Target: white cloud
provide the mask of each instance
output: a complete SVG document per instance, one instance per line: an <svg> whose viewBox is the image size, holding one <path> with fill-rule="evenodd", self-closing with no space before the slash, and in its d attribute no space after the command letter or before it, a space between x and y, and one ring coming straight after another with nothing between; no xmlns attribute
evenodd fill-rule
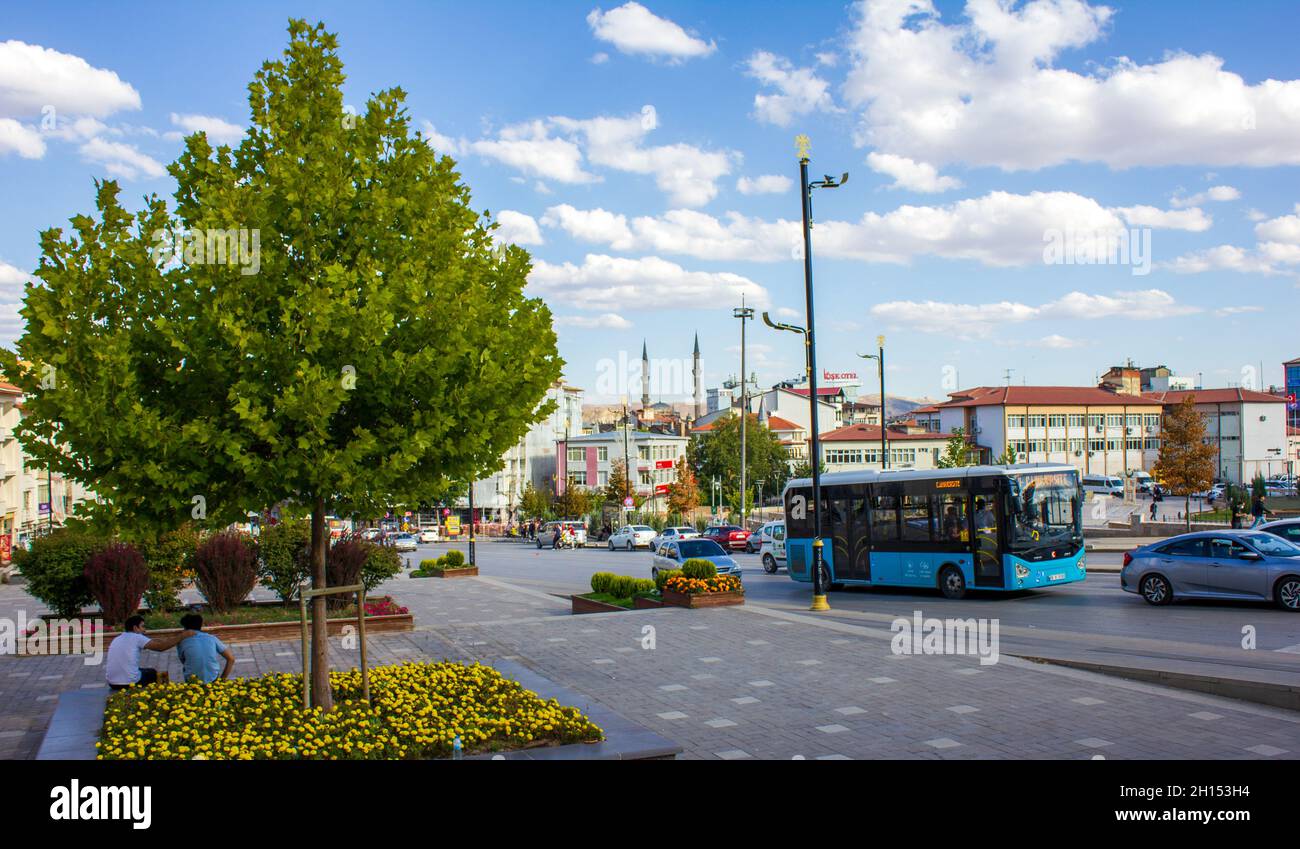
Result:
<svg viewBox="0 0 1300 849"><path fill-rule="evenodd" d="M1133 319L1153 320L1197 312L1199 308L1178 304L1171 294L1158 289L1116 292L1112 296L1072 292L1055 301L1036 306L1010 301L982 304L967 304L930 301L895 301L878 304L869 310L874 317L891 325L966 339L993 337L1002 326L1043 319L1084 320L1121 317ZM1063 347L1058 336L1052 335L1039 340L1040 344L1051 347Z"/></svg>
<svg viewBox="0 0 1300 849"><path fill-rule="evenodd" d="M833 52L819 52L814 55L819 65L827 67L835 67L839 61L839 55Z"/></svg>
<svg viewBox="0 0 1300 849"><path fill-rule="evenodd" d="M754 178L740 177L737 182L737 190L744 195L769 194L776 194L788 192L793 188L793 179L782 175L761 175Z"/></svg>
<svg viewBox="0 0 1300 849"><path fill-rule="evenodd" d="M216 117L194 114L186 114L170 113L171 124L180 128L181 132L169 133L164 137L174 140L199 132L204 132L210 144L215 146L224 145L236 145L245 137L245 128Z"/></svg>
<svg viewBox="0 0 1300 849"><path fill-rule="evenodd" d="M1050 334L1027 343L1030 347L1038 347L1061 350L1081 347L1083 343L1081 341L1068 338L1059 334Z"/></svg>
<svg viewBox="0 0 1300 849"><path fill-rule="evenodd" d="M773 94L757 93L754 99L755 115L759 120L780 126L788 126L797 117L817 111L834 112L838 111L829 91L829 83L820 77L810 68L797 68L785 58L766 51L757 51L747 60L746 74L777 91Z"/></svg>
<svg viewBox="0 0 1300 849"><path fill-rule="evenodd" d="M436 152L441 155L461 155L465 148L466 144L463 140L458 140L440 133L430 121L424 120L421 126L421 134L428 145Z"/></svg>
<svg viewBox="0 0 1300 849"><path fill-rule="evenodd" d="M78 149L83 157L89 161L104 165L110 175L129 180L137 179L141 177L158 178L166 176L166 169L160 162L141 152L133 146L125 143L108 141L100 137L90 139Z"/></svg>
<svg viewBox="0 0 1300 849"><path fill-rule="evenodd" d="M1094 242L1100 247L1130 226L1201 231L1209 224L1201 210L1167 212L1151 207L1106 208L1093 199L1069 192L1036 192L1025 194L993 192L941 206L904 205L883 214L870 211L857 221L819 220L813 232L814 252L818 257L904 264L922 256L974 260L988 266L1005 267L1042 264L1046 233L1053 230L1072 233L1074 243ZM802 236L800 222L782 219L767 221L730 211L720 218L696 211L682 209L631 219L601 210L580 210L553 206L541 223L567 230L573 237L619 250L686 255L705 260L775 262L800 259Z"/></svg>
<svg viewBox="0 0 1300 849"><path fill-rule="evenodd" d="M0 115L19 117L35 117L51 106L56 114L87 115L101 118L121 110L134 110L142 107L139 93L112 71L93 67L80 57L15 40L0 43Z"/></svg>
<svg viewBox="0 0 1300 849"><path fill-rule="evenodd" d="M587 254L581 266L572 263L552 264L538 259L529 278L530 294L541 297L553 304L562 304L592 311L613 311L637 304L638 308L663 310L699 307L700 303L733 303L744 297L748 303L761 308L768 305L768 293L761 285L735 273L689 271L674 263L652 256L633 259Z"/></svg>
<svg viewBox="0 0 1300 849"><path fill-rule="evenodd" d="M1263 312L1265 308L1258 306L1227 306L1215 310L1214 314L1219 317L1227 317L1242 314Z"/></svg>
<svg viewBox="0 0 1300 849"><path fill-rule="evenodd" d="M0 118L0 156L12 153L27 159L38 159L43 157L46 151L46 145L38 131L11 118Z"/></svg>
<svg viewBox="0 0 1300 849"><path fill-rule="evenodd" d="M866 163L872 170L894 178L894 183L889 187L895 189L904 189L924 193L935 193L947 191L961 186L961 182L955 178L939 175L936 168L928 163L918 162L903 156L873 152L867 155Z"/></svg>
<svg viewBox="0 0 1300 849"><path fill-rule="evenodd" d="M629 329L634 326L630 321L615 313L604 313L596 316L586 316L574 315L558 316L554 317L554 324L562 326L569 326L586 329Z"/></svg>
<svg viewBox="0 0 1300 849"><path fill-rule="evenodd" d="M25 284L38 282L25 272L3 261L0 261L0 344L11 345L22 333L25 322L19 313L25 291Z"/></svg>
<svg viewBox="0 0 1300 849"><path fill-rule="evenodd" d="M1175 272L1187 274L1221 271L1268 275L1300 272L1300 204L1296 204L1294 214L1259 221L1254 228L1257 241L1254 250L1231 245L1221 245L1185 254L1163 266Z"/></svg>
<svg viewBox="0 0 1300 849"><path fill-rule="evenodd" d="M605 64L610 59L609 54L605 52L597 52L591 56L590 60L592 64L598 64L596 65Z"/></svg>
<svg viewBox="0 0 1300 849"><path fill-rule="evenodd" d="M630 2L606 12L597 7L586 18L595 38L609 43L625 54L663 58L674 63L711 54L716 50L716 44L693 36L675 22L655 15L639 3Z"/></svg>
<svg viewBox="0 0 1300 849"><path fill-rule="evenodd" d="M498 227L493 234L496 241L520 245L543 245L543 239L537 222L532 216L513 210L500 210L496 216Z"/></svg>
<svg viewBox="0 0 1300 849"><path fill-rule="evenodd" d="M1300 163L1300 80L1264 80L1252 86L1215 56L1172 52L1158 62L1144 64L1122 57L1091 65L1083 73L1054 65L1064 51L1096 44L1112 22L1113 10L1078 0L1040 0L1019 4L989 0L968 0L962 20L944 23L931 0L867 0L859 5L850 44L852 66L843 89L844 100L861 110L859 141L880 150L943 167L954 162L1012 170L1035 169L1074 161L1103 163L1115 168L1188 164L1267 166Z"/></svg>
<svg viewBox="0 0 1300 849"><path fill-rule="evenodd" d="M1239 199L1242 195L1236 188L1224 185L1211 187L1207 190L1186 197L1176 196L1171 199L1170 204L1175 208L1181 208L1199 205L1210 201L1219 202L1225 202Z"/></svg>
<svg viewBox="0 0 1300 849"><path fill-rule="evenodd" d="M533 121L504 128L497 138L477 141L468 145L473 152L509 165L534 176L569 184L596 183L600 178L584 170L582 166L583 154L578 145L569 139L551 137L547 124L541 121Z"/></svg>

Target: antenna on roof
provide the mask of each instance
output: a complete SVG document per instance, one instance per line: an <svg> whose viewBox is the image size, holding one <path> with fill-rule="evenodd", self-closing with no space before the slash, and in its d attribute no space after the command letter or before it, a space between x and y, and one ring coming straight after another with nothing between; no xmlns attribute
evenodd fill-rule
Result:
<svg viewBox="0 0 1300 849"><path fill-rule="evenodd" d="M1010 368L1007 368L1004 375L1006 383L1009 386L1011 382L1012 376L1014 369Z"/></svg>

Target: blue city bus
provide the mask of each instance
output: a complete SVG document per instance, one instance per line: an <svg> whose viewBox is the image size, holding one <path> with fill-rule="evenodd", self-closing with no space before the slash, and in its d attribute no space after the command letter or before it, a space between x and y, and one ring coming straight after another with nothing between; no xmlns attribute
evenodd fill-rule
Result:
<svg viewBox="0 0 1300 849"><path fill-rule="evenodd" d="M962 598L968 590L1017 591L1084 581L1086 569L1082 529L1083 492L1077 470L1069 465L1023 464L1007 466L978 466L928 470L855 471L821 474L823 561L822 588L835 590L847 585L939 588L948 598ZM788 573L794 581L811 582L813 525L811 478L792 479L784 491Z"/></svg>

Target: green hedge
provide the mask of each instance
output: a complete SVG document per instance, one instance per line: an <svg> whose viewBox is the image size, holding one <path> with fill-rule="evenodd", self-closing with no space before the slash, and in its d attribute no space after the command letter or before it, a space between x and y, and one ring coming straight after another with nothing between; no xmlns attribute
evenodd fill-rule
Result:
<svg viewBox="0 0 1300 849"><path fill-rule="evenodd" d="M701 558L691 558L684 562L681 572L686 578L705 580L716 576L717 572L716 567L712 562Z"/></svg>
<svg viewBox="0 0 1300 849"><path fill-rule="evenodd" d="M443 564L444 569L456 569L464 567L465 563L465 556L461 551L453 549L445 553L438 561Z"/></svg>
<svg viewBox="0 0 1300 849"><path fill-rule="evenodd" d="M593 593L605 594L618 598L630 598L639 593L650 592L657 588L655 581L648 579L616 575L612 573L603 572L594 574L591 579L591 586Z"/></svg>
<svg viewBox="0 0 1300 849"><path fill-rule="evenodd" d="M30 550L18 549L14 552L14 563L28 583L26 589L60 616L69 617L79 613L81 608L92 603L94 599L84 576L85 565L90 555L104 546L109 540L82 528L64 527L32 541Z"/></svg>
<svg viewBox="0 0 1300 849"><path fill-rule="evenodd" d="M683 574L682 570L674 569L660 569L657 573L654 582L656 590L662 593L666 583L670 578Z"/></svg>

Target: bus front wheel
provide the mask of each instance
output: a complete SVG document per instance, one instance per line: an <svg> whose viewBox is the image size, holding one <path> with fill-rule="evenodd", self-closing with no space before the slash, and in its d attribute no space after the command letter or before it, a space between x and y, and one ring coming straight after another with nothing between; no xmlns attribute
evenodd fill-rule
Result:
<svg viewBox="0 0 1300 849"><path fill-rule="evenodd" d="M954 566L947 566L942 569L939 575L939 587L946 598L957 600L964 598L967 590L965 580L961 571Z"/></svg>

